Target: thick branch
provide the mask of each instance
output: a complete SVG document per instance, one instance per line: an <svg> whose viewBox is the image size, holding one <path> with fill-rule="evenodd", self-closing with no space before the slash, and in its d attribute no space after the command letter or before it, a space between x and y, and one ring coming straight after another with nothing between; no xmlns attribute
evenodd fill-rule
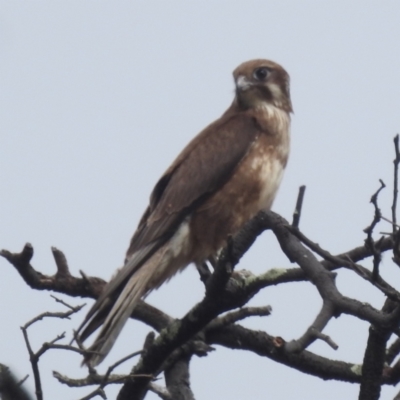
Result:
<svg viewBox="0 0 400 400"><path fill-rule="evenodd" d="M185 355L175 362L175 363L165 370L165 377L167 389L171 396L171 399L178 400L194 400L194 396L191 390L190 385L189 362L190 364L191 355Z"/></svg>
<svg viewBox="0 0 400 400"><path fill-rule="evenodd" d="M65 256L58 250L54 248L52 249L57 268L56 274L52 276L45 275L35 270L30 263L33 256L33 247L28 242L24 247L21 253L12 253L6 250L1 250L0 255L9 261L16 269L27 284L32 288L38 290L51 290L69 295L73 297L86 297L97 298L101 292L105 284L104 280L94 277L76 278L71 275L66 264Z"/></svg>
<svg viewBox="0 0 400 400"><path fill-rule="evenodd" d="M382 380L382 376L385 360L386 345L390 335L389 331L376 328L375 326L371 326L369 330L369 335L362 368L362 375L359 396L359 400L378 400L380 396Z"/></svg>
<svg viewBox="0 0 400 400"><path fill-rule="evenodd" d="M233 325L218 329L206 331L206 336L207 342L211 344L218 344L233 349L237 349L250 351L260 356L268 358L297 370L326 380L330 379L344 381L352 383L359 383L361 378L361 366L340 361L332 360L316 355L306 350L299 353L287 352L285 348L283 339L274 337L264 332L251 330L238 325Z"/></svg>

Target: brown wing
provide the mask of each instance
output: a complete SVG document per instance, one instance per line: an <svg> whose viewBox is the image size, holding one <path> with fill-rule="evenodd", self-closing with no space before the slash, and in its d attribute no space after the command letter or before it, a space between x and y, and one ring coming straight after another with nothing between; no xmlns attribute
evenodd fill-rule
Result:
<svg viewBox="0 0 400 400"><path fill-rule="evenodd" d="M204 130L186 147L156 185L152 193L149 208L132 240L127 254L132 255L138 250L156 241L160 241L163 243L171 237L184 218L188 215L227 181L260 132L254 120L245 114L237 114L226 120L218 121Z"/></svg>
<svg viewBox="0 0 400 400"><path fill-rule="evenodd" d="M97 301L89 312L79 330L86 325L94 314L106 313L106 309L110 308L110 300L119 292L126 282L166 241L170 239L183 220L187 216L227 181L260 133L259 129L254 118L243 113L231 115L225 115L203 131L189 143L158 182L151 195L150 204L142 218L138 227L131 241L127 254L127 260L124 266L108 284ZM82 334L82 340L93 331L90 323Z"/></svg>

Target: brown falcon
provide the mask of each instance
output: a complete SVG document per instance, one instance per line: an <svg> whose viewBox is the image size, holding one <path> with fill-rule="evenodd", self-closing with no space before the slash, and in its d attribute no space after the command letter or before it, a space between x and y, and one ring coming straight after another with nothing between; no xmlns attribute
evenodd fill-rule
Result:
<svg viewBox="0 0 400 400"><path fill-rule="evenodd" d="M288 74L281 66L271 61L259 59L246 62L237 67L233 73L236 89L236 94L232 104L224 114L195 137L183 150L157 183L150 197L150 203L143 216L128 248L125 263L108 284L87 315L78 331L82 342L101 326L100 332L90 349L93 353L85 358L85 362L93 366L99 364L108 353L139 300L161 285L191 263L200 263L215 256L224 244L228 236L234 234L261 209L269 209L273 202L288 160L291 105Z"/></svg>

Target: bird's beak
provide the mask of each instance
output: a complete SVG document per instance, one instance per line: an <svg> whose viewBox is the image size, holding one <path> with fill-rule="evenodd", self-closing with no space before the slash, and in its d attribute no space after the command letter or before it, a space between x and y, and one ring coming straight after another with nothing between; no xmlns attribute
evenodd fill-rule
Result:
<svg viewBox="0 0 400 400"><path fill-rule="evenodd" d="M252 84L245 76L241 75L237 78L236 85L236 87L238 91L245 91L249 89L252 85Z"/></svg>

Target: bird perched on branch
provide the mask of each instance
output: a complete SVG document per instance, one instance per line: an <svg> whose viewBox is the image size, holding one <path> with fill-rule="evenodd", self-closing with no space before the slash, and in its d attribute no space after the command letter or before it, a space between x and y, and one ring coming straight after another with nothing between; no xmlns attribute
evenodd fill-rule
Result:
<svg viewBox="0 0 400 400"><path fill-rule="evenodd" d="M270 209L281 181L289 153L291 105L288 74L281 66L271 61L259 59L243 63L234 70L235 96L232 104L220 118L207 127L188 144L156 184L150 198L150 203L143 216L127 250L125 264L110 281L87 315L78 331L78 337L82 342L101 326L99 334L89 349L91 353L87 355L84 362L93 366L98 365L108 353L139 300L161 285L191 263L201 263L215 256L224 244L228 236L234 234L261 209Z"/></svg>

